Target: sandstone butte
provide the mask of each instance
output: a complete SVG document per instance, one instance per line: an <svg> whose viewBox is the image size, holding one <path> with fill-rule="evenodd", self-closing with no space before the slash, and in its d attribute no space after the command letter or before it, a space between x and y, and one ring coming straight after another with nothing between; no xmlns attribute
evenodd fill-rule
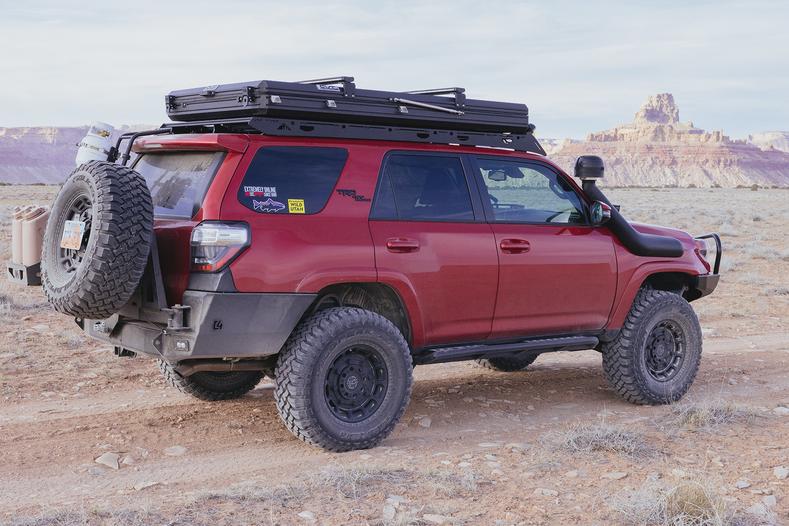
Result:
<svg viewBox="0 0 789 526"><path fill-rule="evenodd" d="M549 151L549 157L571 174L575 159L580 155L589 154L602 156L606 163L605 186L620 186L735 187L740 186L789 187L789 153L781 150L789 134L785 132L771 132L750 137L753 142L732 139L720 131L708 132L694 126L692 122L680 122L679 110L671 93L663 93L649 97L635 115L633 122L604 131L590 133L584 141L566 140Z"/></svg>

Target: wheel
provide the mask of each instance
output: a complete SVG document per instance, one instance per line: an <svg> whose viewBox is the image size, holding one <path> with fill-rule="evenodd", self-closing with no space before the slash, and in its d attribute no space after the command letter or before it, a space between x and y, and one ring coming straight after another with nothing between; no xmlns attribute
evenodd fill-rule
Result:
<svg viewBox="0 0 789 526"><path fill-rule="evenodd" d="M143 177L133 170L107 162L90 161L76 168L69 177L55 199L47 224L42 247L42 285L47 299L57 311L76 317L96 319L108 318L128 302L142 277L147 263L153 226L153 209L150 194ZM70 248L62 248L67 221L69 227L78 227L82 230L71 230L74 246Z"/></svg>
<svg viewBox="0 0 789 526"><path fill-rule="evenodd" d="M608 382L624 399L637 404L665 404L677 401L688 391L698 371L702 350L702 335L697 316L687 301L675 293L644 288L638 294L620 332L616 338L602 346L603 366Z"/></svg>
<svg viewBox="0 0 789 526"><path fill-rule="evenodd" d="M412 382L412 360L408 345L399 330L383 316L358 308L340 307L323 310L304 320L289 338L280 354L276 371L276 401L279 414L288 429L301 440L330 451L344 451L374 447L389 435L404 412L410 398Z"/></svg>
<svg viewBox="0 0 789 526"><path fill-rule="evenodd" d="M205 401L215 401L239 398L251 390L259 383L263 376L263 371L243 371L223 372L201 371L185 377L176 372L169 363L163 360L159 360L159 368L168 384L176 388L180 391Z"/></svg>
<svg viewBox="0 0 789 526"><path fill-rule="evenodd" d="M538 355L523 354L519 355L515 355L503 356L484 359L477 359L476 362L481 366L493 370L503 372L511 372L522 371L524 370L535 361Z"/></svg>

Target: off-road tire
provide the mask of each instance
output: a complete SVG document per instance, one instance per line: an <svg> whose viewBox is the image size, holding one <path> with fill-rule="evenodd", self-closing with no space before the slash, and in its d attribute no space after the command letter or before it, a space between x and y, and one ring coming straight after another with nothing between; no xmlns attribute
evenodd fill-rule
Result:
<svg viewBox="0 0 789 526"><path fill-rule="evenodd" d="M249 371L215 372L207 371L197 372L187 377L180 375L167 361L159 360L159 368L167 383L182 392L204 401L216 401L240 398L255 387L263 377L263 371Z"/></svg>
<svg viewBox="0 0 789 526"><path fill-rule="evenodd" d="M516 355L495 357L476 360L477 364L485 368L501 372L514 372L526 370L536 359L538 355Z"/></svg>
<svg viewBox="0 0 789 526"><path fill-rule="evenodd" d="M404 412L410 398L412 383L412 359L408 345L399 330L383 316L360 308L338 307L320 311L306 319L299 325L286 343L280 354L276 370L276 386L275 395L279 414L288 429L301 440L330 451L347 451L374 447L389 435ZM337 409L330 407L332 378L338 362L348 353L360 348L374 350L381 364L381 368L372 368L377 372L385 370L387 387L370 415L357 422L343 421L336 413Z"/></svg>
<svg viewBox="0 0 789 526"><path fill-rule="evenodd" d="M697 316L688 302L678 294L644 287L637 295L621 330L615 339L602 345L603 368L608 382L619 394L631 403L656 405L675 402L684 396L695 379L700 363L702 351L702 335ZM684 345L683 358L673 377L660 381L649 371L647 342L665 324L682 340Z"/></svg>
<svg viewBox="0 0 789 526"><path fill-rule="evenodd" d="M80 318L105 319L117 312L128 302L138 285L147 264L153 227L153 208L150 194L143 176L130 169L107 162L91 161L78 166L71 174L59 192L53 204L43 240L41 274L43 289L50 304L59 312ZM65 251L59 247L66 219L74 218L74 208L84 206L85 217L89 217L90 231L85 234L80 251L73 251L68 270L62 262Z"/></svg>

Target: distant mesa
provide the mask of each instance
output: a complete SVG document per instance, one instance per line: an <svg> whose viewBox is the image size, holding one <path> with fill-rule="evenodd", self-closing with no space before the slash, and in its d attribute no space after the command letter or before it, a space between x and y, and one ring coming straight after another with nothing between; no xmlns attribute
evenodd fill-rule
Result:
<svg viewBox="0 0 789 526"><path fill-rule="evenodd" d="M729 187L758 185L788 187L789 181L789 132L768 132L750 136L748 141L731 139L721 131L708 131L695 127L692 122L681 122L679 109L671 93L662 93L649 97L636 113L632 122L608 130L590 133L584 141L565 141L558 146L549 142L548 152L551 159L570 172L577 156L585 154L599 155L606 161L606 177L604 183L609 186L628 186Z"/></svg>
<svg viewBox="0 0 789 526"><path fill-rule="evenodd" d="M77 145L87 133L88 126L78 127L24 127L0 128L0 182L18 184L27 184L42 183L47 184L62 183L74 168L74 162L77 151ZM159 127L144 125L133 125L117 127L116 132L134 131Z"/></svg>

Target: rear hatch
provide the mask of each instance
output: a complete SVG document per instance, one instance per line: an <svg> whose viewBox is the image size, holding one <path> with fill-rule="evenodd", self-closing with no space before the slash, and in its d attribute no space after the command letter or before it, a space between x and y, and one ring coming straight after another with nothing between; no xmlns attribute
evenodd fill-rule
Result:
<svg viewBox="0 0 789 526"><path fill-rule="evenodd" d="M216 135L162 138L139 141L134 150L139 154L132 167L144 177L150 190L154 208L155 230L161 268L169 306L182 302L183 292L188 286L191 263L190 237L195 226L205 219L217 219L224 190L246 148L246 141L238 144L221 144L229 141L219 141Z"/></svg>

